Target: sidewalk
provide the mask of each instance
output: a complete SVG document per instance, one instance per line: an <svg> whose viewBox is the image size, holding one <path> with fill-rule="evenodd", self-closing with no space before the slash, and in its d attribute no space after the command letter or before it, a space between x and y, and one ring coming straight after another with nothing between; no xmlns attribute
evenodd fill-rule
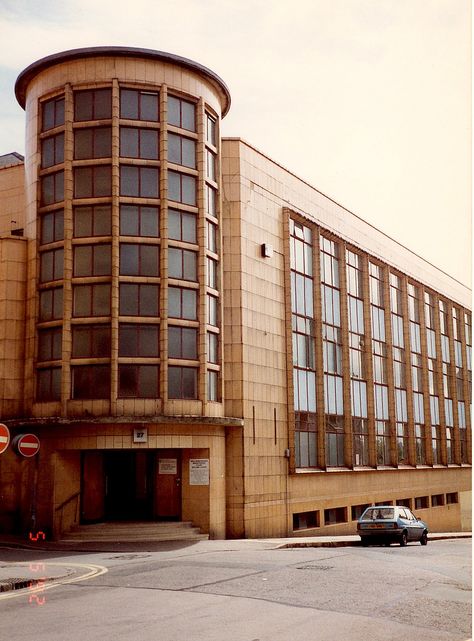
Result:
<svg viewBox="0 0 474 641"><path fill-rule="evenodd" d="M0 593L25 588L34 590L36 585L39 589L47 582L69 578L77 572L77 568L64 562L60 567L42 559L42 552L104 553L117 552L152 552L180 550L186 547L198 548L205 551L232 551L247 549L280 549L312 547L328 547L361 546L360 537L356 535L324 537L300 537L265 539L231 539L227 540L181 541L118 542L114 543L98 542L85 542L63 543L52 541L44 541L32 542L19 537L0 534L0 560L1 558L1 548L35 551L39 554L32 561L23 563L16 562L10 563L0 562ZM450 532L446 533L429 533L429 542L440 540L472 538L472 532Z"/></svg>

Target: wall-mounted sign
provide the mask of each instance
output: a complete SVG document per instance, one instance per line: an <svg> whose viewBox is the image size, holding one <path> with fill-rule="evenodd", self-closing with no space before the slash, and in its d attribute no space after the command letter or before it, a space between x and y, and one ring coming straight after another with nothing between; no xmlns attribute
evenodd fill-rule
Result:
<svg viewBox="0 0 474 641"><path fill-rule="evenodd" d="M0 454L4 452L7 449L10 442L10 433L8 428L5 424L1 423L0 424Z"/></svg>
<svg viewBox="0 0 474 641"><path fill-rule="evenodd" d="M147 441L147 430L146 426L141 428L134 428L133 435L133 442L136 443L146 443Z"/></svg>
<svg viewBox="0 0 474 641"><path fill-rule="evenodd" d="M209 459L190 459L189 464L189 485L209 485Z"/></svg>
<svg viewBox="0 0 474 641"><path fill-rule="evenodd" d="M33 434L20 434L14 438L12 443L17 452L21 455L28 458L35 456L38 452L40 448L40 442L37 436Z"/></svg>
<svg viewBox="0 0 474 641"><path fill-rule="evenodd" d="M160 458L158 462L158 474L177 474L177 459L167 458Z"/></svg>

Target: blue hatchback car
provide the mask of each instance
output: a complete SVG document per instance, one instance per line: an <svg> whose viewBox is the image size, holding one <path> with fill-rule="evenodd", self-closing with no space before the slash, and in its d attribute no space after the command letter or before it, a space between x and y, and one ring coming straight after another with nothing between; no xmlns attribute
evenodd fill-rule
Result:
<svg viewBox="0 0 474 641"><path fill-rule="evenodd" d="M388 546L393 542L397 542L402 546L406 546L408 541L419 541L422 545L426 545L428 541L428 527L426 523L414 515L409 508L402 506L381 505L368 507L363 513L359 519L357 525L357 532L361 538L362 545L366 546L372 543L383 543Z"/></svg>

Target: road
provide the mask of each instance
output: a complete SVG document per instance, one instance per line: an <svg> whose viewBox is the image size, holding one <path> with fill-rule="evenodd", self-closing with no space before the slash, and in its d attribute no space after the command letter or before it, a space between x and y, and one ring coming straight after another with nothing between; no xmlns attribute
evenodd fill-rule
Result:
<svg viewBox="0 0 474 641"><path fill-rule="evenodd" d="M48 584L46 590L25 590L0 594L0 614L2 638L18 641L263 641L400 641L463 641L471 637L471 540L430 542L426 548L412 543L406 547L263 549L250 542L203 542L193 545L171 545L155 552L66 553L0 549L0 563L49 563L104 568L103 573L76 583Z"/></svg>

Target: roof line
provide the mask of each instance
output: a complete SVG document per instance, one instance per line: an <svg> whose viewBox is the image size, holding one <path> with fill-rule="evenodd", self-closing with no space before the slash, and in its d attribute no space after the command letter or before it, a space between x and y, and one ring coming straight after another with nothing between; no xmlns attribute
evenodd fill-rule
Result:
<svg viewBox="0 0 474 641"><path fill-rule="evenodd" d="M76 59L102 56L115 57L124 57L147 58L181 66L205 76L219 91L223 97L223 103L222 118L226 115L230 109L231 99L230 92L224 81L213 71L201 64L187 58L166 52L142 48L118 46L97 46L68 50L47 56L33 63L21 72L15 83L15 94L18 102L24 110L28 85L37 74L51 66Z"/></svg>
<svg viewBox="0 0 474 641"><path fill-rule="evenodd" d="M323 192L316 188L307 181L288 169L280 163L276 161L247 141L240 137L223 137L222 140L235 141L240 142L261 155L271 162L299 180L306 185L330 201L343 209L373 229L412 254L448 277L465 288L470 292L472 291L470 287L453 276L432 263L428 260L403 244L399 241L377 227L349 209Z"/></svg>

